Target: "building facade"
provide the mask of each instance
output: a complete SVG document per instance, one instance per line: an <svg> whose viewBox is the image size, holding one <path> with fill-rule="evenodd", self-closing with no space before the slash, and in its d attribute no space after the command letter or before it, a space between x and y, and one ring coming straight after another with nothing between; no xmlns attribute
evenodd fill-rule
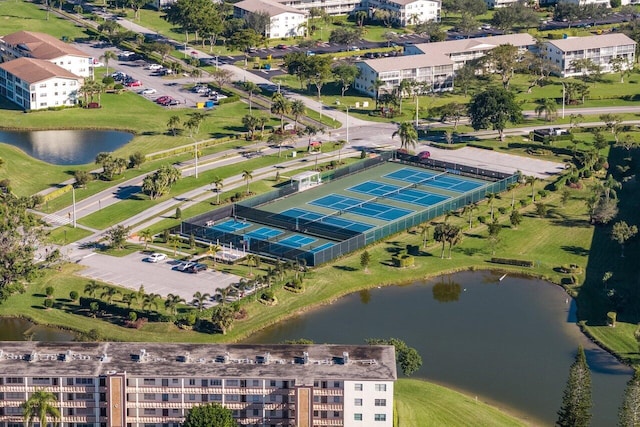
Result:
<svg viewBox="0 0 640 427"><path fill-rule="evenodd" d="M440 22L441 2L428 0L365 0L364 7L369 10L371 16L374 11L380 9L386 10L390 12L392 17L392 21L399 26L414 25L425 22L432 21Z"/></svg>
<svg viewBox="0 0 640 427"><path fill-rule="evenodd" d="M214 401L230 409L243 426L297 426L391 427L393 423L393 386L397 377L394 348L389 346L302 345L224 345L153 343L65 343L1 342L0 347L0 427L22 427L23 417L21 406L34 391L43 389L54 394L61 414L60 427L178 427L191 407Z"/></svg>
<svg viewBox="0 0 640 427"><path fill-rule="evenodd" d="M391 92L397 88L402 80L407 80L417 83L412 90L417 93L441 92L453 89L454 62L450 59L443 55L424 55L417 55L381 58L357 62L356 65L360 71L354 83L354 89L374 98L378 93ZM375 84L378 80L382 82L382 86L376 89Z"/></svg>
<svg viewBox="0 0 640 427"><path fill-rule="evenodd" d="M423 43L405 46L404 51L405 55L419 55L423 54L432 55L443 55L451 59L454 63L455 71L463 67L467 62L481 58L486 55L489 51L500 45L509 44L518 47L521 54L536 47L536 39L532 36L526 33L512 34L497 36L446 41L431 43Z"/></svg>
<svg viewBox="0 0 640 427"><path fill-rule="evenodd" d="M78 93L85 80L54 64L47 61L28 58L20 58L0 64L0 95L8 99L25 110L38 110L52 107L73 106L78 102Z"/></svg>
<svg viewBox="0 0 640 427"><path fill-rule="evenodd" d="M0 62L7 62L19 58L30 58L44 60L48 61L80 77L89 77L93 76L93 58L70 45L47 34L27 31L20 31L0 37Z"/></svg>
<svg viewBox="0 0 640 427"><path fill-rule="evenodd" d="M579 67L579 60L589 59L600 68L603 73L613 72L614 68L612 61L616 58L622 58L622 68L627 69L633 68L635 61L636 42L624 34L618 33L583 37L574 37L546 42L544 46L544 57L558 68L560 76L565 77L581 75L590 71Z"/></svg>
<svg viewBox="0 0 640 427"><path fill-rule="evenodd" d="M252 13L262 13L267 14L270 18L270 26L264 30L265 37L273 39L300 36L304 36L306 32L307 12L290 7L271 0L244 0L234 4L234 16L237 18L243 18Z"/></svg>

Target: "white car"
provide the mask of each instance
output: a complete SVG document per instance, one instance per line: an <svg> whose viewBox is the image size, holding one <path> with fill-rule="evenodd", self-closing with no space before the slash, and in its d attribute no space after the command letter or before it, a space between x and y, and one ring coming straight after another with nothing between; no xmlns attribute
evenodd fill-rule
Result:
<svg viewBox="0 0 640 427"><path fill-rule="evenodd" d="M146 95L156 94L157 92L158 91L152 88L148 88L141 91L140 92L141 94Z"/></svg>
<svg viewBox="0 0 640 427"><path fill-rule="evenodd" d="M159 70L163 68L163 66L159 64L150 64L148 67L149 70L155 71Z"/></svg>
<svg viewBox="0 0 640 427"><path fill-rule="evenodd" d="M167 258L166 254L160 253L153 253L148 257L146 259L147 261L153 263L157 263L166 259Z"/></svg>

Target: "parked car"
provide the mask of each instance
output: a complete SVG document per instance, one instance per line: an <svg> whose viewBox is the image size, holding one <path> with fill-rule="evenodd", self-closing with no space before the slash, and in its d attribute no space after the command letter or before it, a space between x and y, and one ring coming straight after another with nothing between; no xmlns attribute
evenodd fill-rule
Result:
<svg viewBox="0 0 640 427"><path fill-rule="evenodd" d="M148 95L157 93L157 90L153 88L146 88L139 92L144 95Z"/></svg>
<svg viewBox="0 0 640 427"><path fill-rule="evenodd" d="M194 265L196 263L190 262L182 262L171 268L174 270L184 272L186 271Z"/></svg>
<svg viewBox="0 0 640 427"><path fill-rule="evenodd" d="M137 80L133 80L125 83L125 86L130 87L139 87L143 85L141 81Z"/></svg>
<svg viewBox="0 0 640 427"><path fill-rule="evenodd" d="M197 274L199 272L208 270L207 269L207 265L199 263L192 263L194 264L190 266L184 270L185 272L193 274Z"/></svg>
<svg viewBox="0 0 640 427"><path fill-rule="evenodd" d="M420 161L429 159L430 157L430 152L428 151L423 151L418 154L418 158Z"/></svg>
<svg viewBox="0 0 640 427"><path fill-rule="evenodd" d="M223 94L216 94L211 97L211 100L215 102L218 102L223 99L227 98L229 97Z"/></svg>
<svg viewBox="0 0 640 427"><path fill-rule="evenodd" d="M166 100L170 99L170 97L165 95L166 96L161 96L157 98L156 98L155 102L161 104L161 103L166 101Z"/></svg>
<svg viewBox="0 0 640 427"><path fill-rule="evenodd" d="M196 93L201 94L209 92L209 88L206 86L199 85L192 88L192 92Z"/></svg>
<svg viewBox="0 0 640 427"><path fill-rule="evenodd" d="M162 253L153 253L146 258L144 259L148 262L155 263L157 263L166 259L167 258L166 254Z"/></svg>
<svg viewBox="0 0 640 427"><path fill-rule="evenodd" d="M147 68L150 70L155 71L159 70L163 68L163 66L159 64L150 64Z"/></svg>
<svg viewBox="0 0 640 427"><path fill-rule="evenodd" d="M288 49L288 46L284 44L281 44L277 45L278 50L279 49L283 49L282 50Z"/></svg>

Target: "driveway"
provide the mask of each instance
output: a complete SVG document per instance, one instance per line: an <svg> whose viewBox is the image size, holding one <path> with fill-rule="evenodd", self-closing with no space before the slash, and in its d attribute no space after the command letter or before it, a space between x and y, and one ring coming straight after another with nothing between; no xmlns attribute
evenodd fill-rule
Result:
<svg viewBox="0 0 640 427"><path fill-rule="evenodd" d="M191 302L196 292L214 294L217 288L224 288L239 281L239 277L231 274L210 270L194 274L185 273L171 270L177 262L171 258L156 264L143 261L147 256L137 252L121 258L117 258L97 253L91 253L80 259L79 263L87 268L79 272L81 276L130 289L136 292L142 284L146 293L155 293L165 297L170 293L178 295L186 301Z"/></svg>

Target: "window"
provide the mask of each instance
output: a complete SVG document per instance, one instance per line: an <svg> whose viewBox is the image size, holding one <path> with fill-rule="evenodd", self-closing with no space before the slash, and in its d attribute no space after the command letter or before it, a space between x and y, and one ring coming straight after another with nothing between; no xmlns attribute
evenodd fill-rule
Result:
<svg viewBox="0 0 640 427"><path fill-rule="evenodd" d="M333 383L333 387L336 388L340 388L340 382L336 381Z"/></svg>
<svg viewBox="0 0 640 427"><path fill-rule="evenodd" d="M363 419L363 415L360 413L355 413L354 416L354 420L357 421L362 421Z"/></svg>
<svg viewBox="0 0 640 427"><path fill-rule="evenodd" d="M190 394L189 393L188 398L191 401L195 401L196 396L194 395L196 394Z"/></svg>
<svg viewBox="0 0 640 427"><path fill-rule="evenodd" d="M144 408L144 415L155 415L156 413L155 409L153 408Z"/></svg>
<svg viewBox="0 0 640 427"><path fill-rule="evenodd" d="M75 384L88 385L93 385L93 378L76 378L75 380Z"/></svg>
<svg viewBox="0 0 640 427"><path fill-rule="evenodd" d="M222 380L218 379L211 379L210 381L210 385L213 386L221 386L222 384Z"/></svg>
<svg viewBox="0 0 640 427"><path fill-rule="evenodd" d="M270 380L270 387L276 387L276 381L274 380ZM314 384L315 386L315 383Z"/></svg>
<svg viewBox="0 0 640 427"><path fill-rule="evenodd" d="M237 380L226 380L226 385L229 386L237 386L239 385L239 381Z"/></svg>
<svg viewBox="0 0 640 427"><path fill-rule="evenodd" d="M333 403L340 403L341 401L341 397L339 396L333 396Z"/></svg>
<svg viewBox="0 0 640 427"><path fill-rule="evenodd" d="M146 393L143 395L143 399L146 400L155 400L155 394L150 394Z"/></svg>
<svg viewBox="0 0 640 427"><path fill-rule="evenodd" d="M375 406L386 406L386 399L375 399Z"/></svg>
<svg viewBox="0 0 640 427"><path fill-rule="evenodd" d="M195 386L196 380L194 379L189 379L189 385L191 386Z"/></svg>
<svg viewBox="0 0 640 427"><path fill-rule="evenodd" d="M356 383L354 388L355 391L363 391L363 384L361 383Z"/></svg>
<svg viewBox="0 0 640 427"><path fill-rule="evenodd" d="M210 400L213 401L222 401L222 394L211 394L209 397Z"/></svg>
<svg viewBox="0 0 640 427"><path fill-rule="evenodd" d="M12 377L8 377L6 380L6 384L23 384L23 378Z"/></svg>
<svg viewBox="0 0 640 427"><path fill-rule="evenodd" d="M143 384L146 385L155 385L155 379L152 379L146 378L144 379L143 380Z"/></svg>
<svg viewBox="0 0 640 427"><path fill-rule="evenodd" d="M354 406L362 406L363 404L363 399L359 398L355 398L357 399L354 399Z"/></svg>
<svg viewBox="0 0 640 427"><path fill-rule="evenodd" d="M386 384L375 384L375 391L386 391L387 389Z"/></svg>
<svg viewBox="0 0 640 427"><path fill-rule="evenodd" d="M375 414L374 416L374 420L377 421L386 421L386 414Z"/></svg>
<svg viewBox="0 0 640 427"><path fill-rule="evenodd" d="M252 386L257 387L260 385L260 381L258 380L252 380Z"/></svg>
<svg viewBox="0 0 640 427"><path fill-rule="evenodd" d="M340 412L338 411L334 411L333 413L333 417L335 418L339 418L340 416Z"/></svg>

